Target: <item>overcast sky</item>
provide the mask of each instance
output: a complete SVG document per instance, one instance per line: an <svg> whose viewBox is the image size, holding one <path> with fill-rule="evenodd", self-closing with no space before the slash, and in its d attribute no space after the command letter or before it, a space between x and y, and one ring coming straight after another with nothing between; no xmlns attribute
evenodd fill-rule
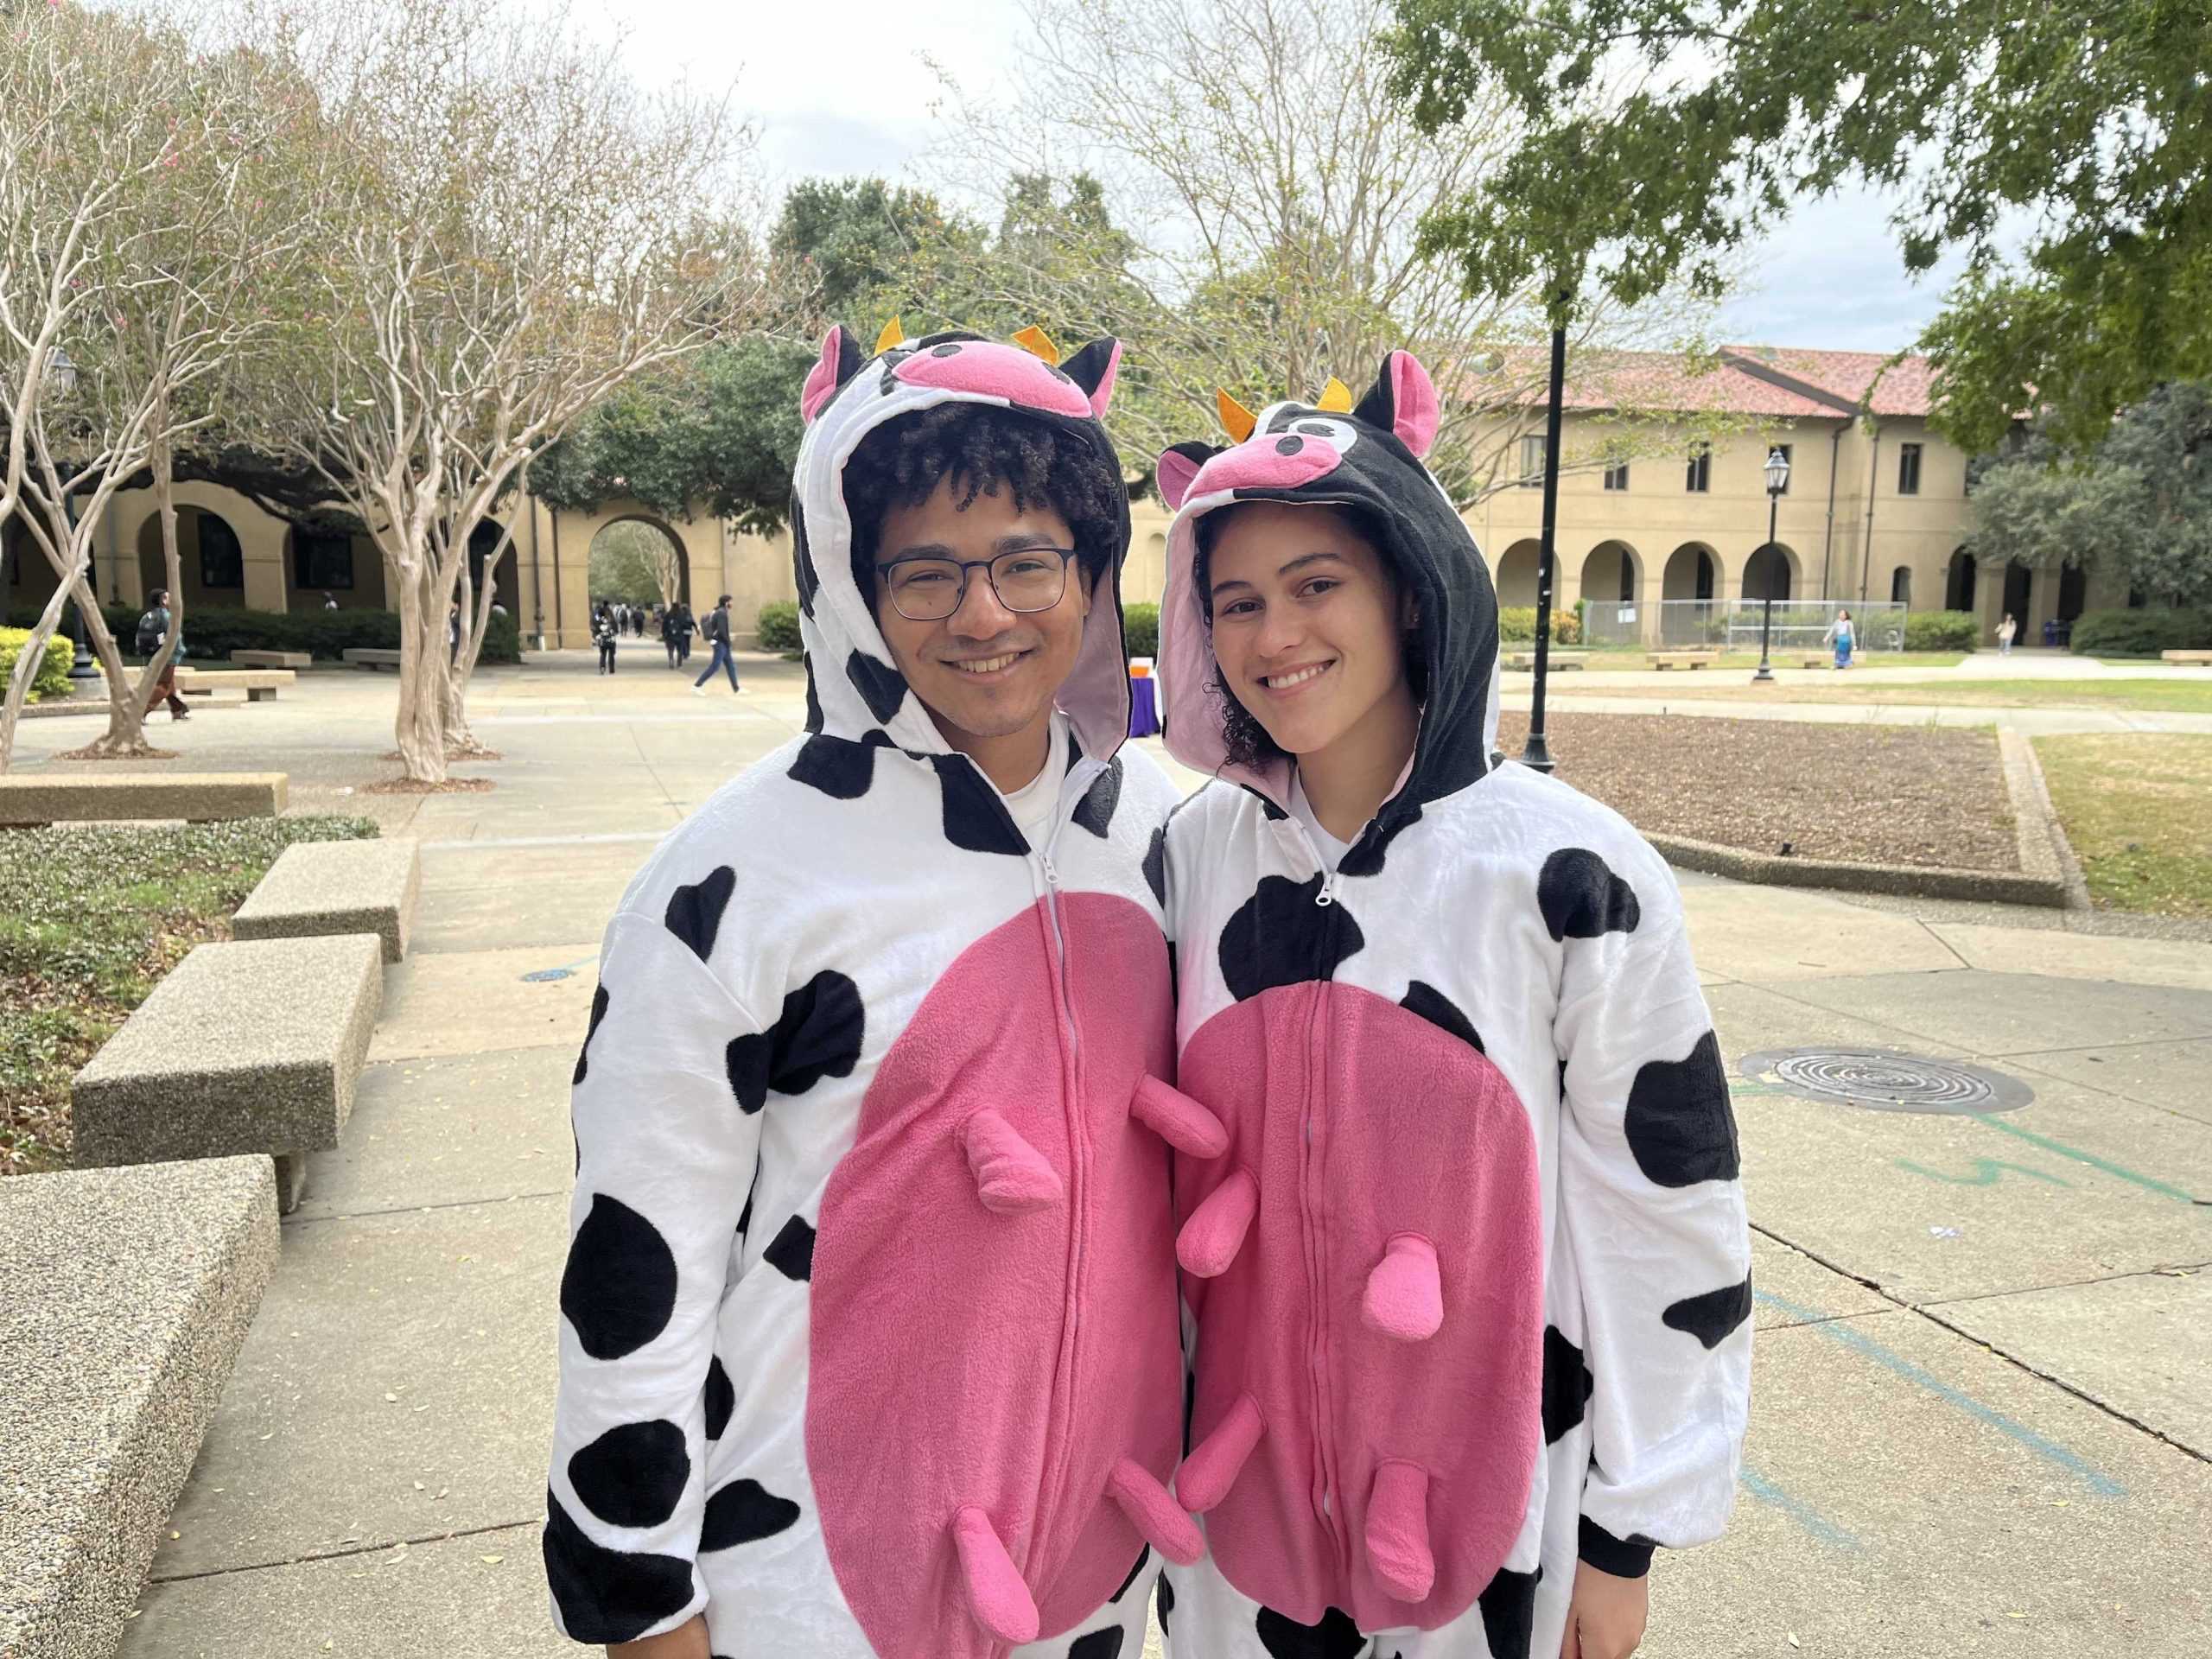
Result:
<svg viewBox="0 0 2212 1659"><path fill-rule="evenodd" d="M1013 0L762 0L741 6L682 0L581 0L575 20L620 44L634 75L650 86L686 79L700 89L718 90L735 80L737 106L760 124L772 177L779 186L809 174L873 174L912 178L937 134L930 107L938 88L919 56L925 48L950 65L969 88L984 88L1012 73L1020 15ZM1789 223L1754 254L1751 282L1723 314L1723 334L1733 343L1889 352L1908 345L1940 308L1955 262L1916 283L1907 276L1880 201L1859 193L1801 207Z"/></svg>

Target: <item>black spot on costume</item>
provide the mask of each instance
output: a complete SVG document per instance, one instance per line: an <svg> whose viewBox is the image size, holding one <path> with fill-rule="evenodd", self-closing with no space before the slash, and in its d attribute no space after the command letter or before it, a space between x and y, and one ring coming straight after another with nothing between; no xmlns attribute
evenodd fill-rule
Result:
<svg viewBox="0 0 2212 1659"><path fill-rule="evenodd" d="M786 995L779 1021L766 1033L734 1037L726 1046L725 1063L729 1083L741 1109L749 1114L761 1110L771 1090L785 1095L802 1094L826 1077L848 1077L859 1061L865 1033L865 1012L860 992L852 980L836 970L824 969L799 988Z"/></svg>
<svg viewBox="0 0 2212 1659"><path fill-rule="evenodd" d="M1662 1317L1666 1326L1694 1336L1707 1350L1713 1349L1748 1319L1752 1305L1751 1284L1748 1276L1741 1284L1726 1287L1677 1301L1667 1308Z"/></svg>
<svg viewBox="0 0 2212 1659"><path fill-rule="evenodd" d="M1594 852L1577 847L1555 850L1546 859L1538 882L1538 906L1553 939L1595 938L1610 931L1632 932L1641 919L1641 908L1633 889Z"/></svg>
<svg viewBox="0 0 2212 1659"><path fill-rule="evenodd" d="M1255 1622L1257 1636L1270 1659L1358 1659L1367 1643L1348 1615L1332 1606L1326 1609L1319 1623L1310 1625L1300 1624L1287 1616L1264 1606L1259 1610Z"/></svg>
<svg viewBox="0 0 2212 1659"><path fill-rule="evenodd" d="M1272 874L1262 878L1255 893L1223 928L1219 946L1220 968L1231 995L1241 1001L1274 988L1333 977L1338 966L1364 947L1364 938L1344 903L1319 904L1324 877L1318 873L1303 883Z"/></svg>
<svg viewBox="0 0 2212 1659"><path fill-rule="evenodd" d="M1631 1154L1646 1177L1662 1187L1681 1188L1711 1180L1735 1180L1739 1172L1738 1138L1717 1039L1709 1030L1681 1061L1651 1060L1639 1069L1627 1102L1625 1131Z"/></svg>
<svg viewBox="0 0 2212 1659"><path fill-rule="evenodd" d="M692 1598L692 1567L689 1561L662 1554L612 1550L594 1542L548 1491L548 1522L542 1544L549 1583L570 1638L581 1642L613 1644L630 1641L681 1611Z"/></svg>
<svg viewBox="0 0 2212 1659"><path fill-rule="evenodd" d="M764 1259L788 1279L803 1281L810 1280L817 1230L802 1217L794 1216L788 1220L764 1252Z"/></svg>
<svg viewBox="0 0 2212 1659"><path fill-rule="evenodd" d="M609 996L607 987L601 982L594 990L586 1034L580 1049L572 1079L572 1085L582 1084L587 1077L589 1046L607 1011Z"/></svg>
<svg viewBox="0 0 2212 1659"><path fill-rule="evenodd" d="M1556 1327L1547 1325L1543 1343L1542 1413L1545 1443L1553 1444L1582 1421L1594 1384L1582 1351L1560 1333Z"/></svg>
<svg viewBox="0 0 2212 1659"><path fill-rule="evenodd" d="M707 1501L700 1544L702 1553L721 1550L772 1536L788 1529L800 1518L799 1504L771 1493L752 1478L741 1478L717 1490Z"/></svg>
<svg viewBox="0 0 2212 1659"><path fill-rule="evenodd" d="M689 1476L690 1465L682 1428L665 1419L623 1425L610 1430L575 1453L569 1463L569 1481L580 1501L597 1517L611 1524L632 1529L658 1526L672 1516Z"/></svg>
<svg viewBox="0 0 2212 1659"><path fill-rule="evenodd" d="M639 1213L605 1193L597 1193L571 1244L562 1282L560 1306L585 1352L600 1360L619 1359L651 1342L665 1328L675 1306L678 1279L673 1254L658 1231Z"/></svg>
<svg viewBox="0 0 2212 1659"><path fill-rule="evenodd" d="M735 871L726 864L715 869L699 882L679 887L671 898L664 918L668 929L704 963L711 956L722 917L735 887Z"/></svg>
<svg viewBox="0 0 2212 1659"><path fill-rule="evenodd" d="M1478 1052L1484 1052L1481 1038L1468 1018L1440 992L1422 981L1414 980L1400 1006L1464 1040Z"/></svg>

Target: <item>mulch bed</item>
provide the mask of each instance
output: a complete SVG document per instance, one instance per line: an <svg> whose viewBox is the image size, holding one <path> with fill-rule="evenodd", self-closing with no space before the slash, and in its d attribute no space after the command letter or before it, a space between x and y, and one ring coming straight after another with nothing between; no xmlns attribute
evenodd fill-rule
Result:
<svg viewBox="0 0 2212 1659"><path fill-rule="evenodd" d="M425 782L402 778L381 781L364 786L363 792L372 795L422 795L490 791L496 787L493 780L481 778L450 778L438 782Z"/></svg>
<svg viewBox="0 0 2212 1659"><path fill-rule="evenodd" d="M2008 871L2018 869L2016 837L1995 735L1984 730L1726 719L1698 716L1554 714L1547 717L1547 740L1559 778L1611 806L1646 834L1673 835L1764 854L1887 865ZM1524 712L1502 715L1499 746L1509 757L1519 756L1528 728Z"/></svg>

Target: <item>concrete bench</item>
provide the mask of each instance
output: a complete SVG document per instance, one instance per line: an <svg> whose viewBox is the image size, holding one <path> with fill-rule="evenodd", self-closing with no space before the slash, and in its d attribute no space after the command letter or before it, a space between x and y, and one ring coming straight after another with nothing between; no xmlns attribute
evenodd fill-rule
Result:
<svg viewBox="0 0 2212 1659"><path fill-rule="evenodd" d="M104 776L29 774L0 777L0 826L41 826L55 823L154 819L203 822L278 816L287 803L287 773L181 773L167 772Z"/></svg>
<svg viewBox="0 0 2212 1659"><path fill-rule="evenodd" d="M280 688L296 683L296 674L291 670L208 671L184 668L177 671L176 685L181 695L206 695L218 690L245 690L249 702L274 701Z"/></svg>
<svg viewBox="0 0 2212 1659"><path fill-rule="evenodd" d="M2212 665L2212 650L2165 650L2161 652L2161 659L2166 662L2186 664Z"/></svg>
<svg viewBox="0 0 2212 1659"><path fill-rule="evenodd" d="M239 940L371 933L379 936L385 963L402 960L421 884L417 843L410 838L296 842L285 849L232 918L232 937Z"/></svg>
<svg viewBox="0 0 2212 1659"><path fill-rule="evenodd" d="M308 669L312 664L311 653L303 652L247 649L235 649L229 653L229 660L241 667L294 670Z"/></svg>
<svg viewBox="0 0 2212 1659"><path fill-rule="evenodd" d="M1688 651L1685 652L1647 653L1647 660L1653 669L1662 671L1675 667L1694 670L1708 666L1717 661L1720 653L1713 651Z"/></svg>
<svg viewBox="0 0 2212 1659"><path fill-rule="evenodd" d="M1547 663L1548 671L1576 671L1585 668L1588 653L1585 652L1554 650L1548 653ZM1511 651L1504 654L1504 667L1509 670L1533 671L1536 655L1532 649Z"/></svg>
<svg viewBox="0 0 2212 1659"><path fill-rule="evenodd" d="M255 1156L12 1177L0 1187L0 1652L14 1659L82 1659L114 1653L274 1269L278 1252L277 1208L270 1160Z"/></svg>
<svg viewBox="0 0 2212 1659"><path fill-rule="evenodd" d="M397 648L346 648L341 652L342 661L352 666L373 671L387 668L397 670L401 664L402 652Z"/></svg>
<svg viewBox="0 0 2212 1659"><path fill-rule="evenodd" d="M279 1208L289 1214L302 1193L306 1150L334 1147L347 1116L382 995L382 949L375 935L359 934L200 944L174 969L72 1083L75 1162L86 1167L261 1152L276 1158Z"/></svg>

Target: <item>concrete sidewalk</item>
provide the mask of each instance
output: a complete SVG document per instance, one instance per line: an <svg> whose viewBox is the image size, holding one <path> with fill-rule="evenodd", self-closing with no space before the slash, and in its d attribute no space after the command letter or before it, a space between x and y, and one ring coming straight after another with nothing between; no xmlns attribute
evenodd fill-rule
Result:
<svg viewBox="0 0 2212 1659"><path fill-rule="evenodd" d="M2212 1617L2202 1542L2212 1532L2212 946L2056 932L2015 915L1999 926L1686 876L1689 920L1726 1054L1816 1045L1979 1059L2033 1091L2021 1109L1947 1116L1868 1110L1747 1082L1738 1091L1758 1286L1755 1416L1736 1522L1723 1542L1657 1562L1647 1656L1668 1659L1742 1655L2196 1655ZM802 689L788 664L746 661L747 692L701 700L640 651L639 671L594 682L586 652L485 677L474 701L478 734L504 752L493 793L414 798L340 794L389 769L391 682L303 675L296 696L188 731L194 766L292 769L296 802L372 810L426 843L415 953L387 977L385 1009L344 1147L311 1163L309 1198L283 1227L283 1256L122 1650L130 1659L575 1654L550 1630L538 1554L569 1174L566 1090L591 998L599 931L651 842L737 770L799 728Z"/></svg>

